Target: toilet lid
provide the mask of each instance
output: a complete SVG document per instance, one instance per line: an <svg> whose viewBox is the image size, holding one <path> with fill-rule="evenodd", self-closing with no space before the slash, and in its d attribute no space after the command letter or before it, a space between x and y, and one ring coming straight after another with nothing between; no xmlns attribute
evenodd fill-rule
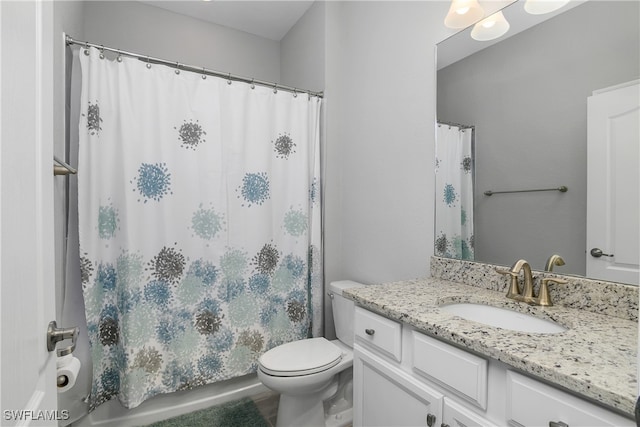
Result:
<svg viewBox="0 0 640 427"><path fill-rule="evenodd" d="M278 346L264 353L259 359L260 369L267 374L275 376L296 376L307 375L323 371L337 365L340 361L342 357L342 352L339 347L322 337L301 340L292 342Z"/></svg>

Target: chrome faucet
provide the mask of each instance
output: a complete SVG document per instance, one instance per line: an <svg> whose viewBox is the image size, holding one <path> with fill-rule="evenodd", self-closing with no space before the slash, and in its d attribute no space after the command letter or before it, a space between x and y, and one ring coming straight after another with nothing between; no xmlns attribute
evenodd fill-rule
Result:
<svg viewBox="0 0 640 427"><path fill-rule="evenodd" d="M552 271L554 266L561 266L565 265L565 261L564 260L560 255L555 254L551 256L550 256L547 261L545 265L545 271L551 272Z"/></svg>
<svg viewBox="0 0 640 427"><path fill-rule="evenodd" d="M495 269L498 273L511 276L511 282L506 297L512 299L529 303L536 303L533 293L533 279L530 265L525 259L520 259L513 264L510 270ZM521 294L519 286L519 274L522 269L524 277L524 287Z"/></svg>
<svg viewBox="0 0 640 427"><path fill-rule="evenodd" d="M518 301L522 301L532 305L549 306L553 306L549 293L548 286L549 282L554 282L560 284L565 284L569 282L560 278L550 277L544 277L541 281L539 296L535 298L533 290L533 278L530 265L525 259L520 259L513 264L510 270L505 270L496 268L496 272L506 275L510 275L511 281L506 297ZM524 287L521 294L519 284L519 272L523 270L524 280ZM562 260L560 256L555 255L558 259Z"/></svg>

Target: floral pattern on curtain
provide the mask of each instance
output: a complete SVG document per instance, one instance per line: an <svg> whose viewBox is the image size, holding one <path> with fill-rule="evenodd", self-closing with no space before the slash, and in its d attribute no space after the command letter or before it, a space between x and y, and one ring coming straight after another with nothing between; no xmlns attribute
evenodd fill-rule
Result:
<svg viewBox="0 0 640 427"><path fill-rule="evenodd" d="M473 138L473 129L438 123L437 128L436 157L436 222L435 255L444 257L467 260L474 260L473 200L473 169L474 165L472 144Z"/></svg>
<svg viewBox="0 0 640 427"><path fill-rule="evenodd" d="M321 101L316 98L220 79L126 58L114 62L100 56L100 51L91 48L80 54L82 79L78 177L81 272L93 366L93 378L89 409L115 397L125 406L132 409L151 396L191 388L255 372L259 355L278 344L322 334L322 271L319 126Z"/></svg>

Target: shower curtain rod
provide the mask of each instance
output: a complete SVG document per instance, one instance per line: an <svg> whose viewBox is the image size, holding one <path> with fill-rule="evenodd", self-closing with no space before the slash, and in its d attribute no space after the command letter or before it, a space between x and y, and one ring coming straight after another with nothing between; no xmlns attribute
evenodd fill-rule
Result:
<svg viewBox="0 0 640 427"><path fill-rule="evenodd" d="M475 129L475 126L473 125L466 125L458 123L438 120L437 123L438 124L446 125L451 126L459 127L461 129Z"/></svg>
<svg viewBox="0 0 640 427"><path fill-rule="evenodd" d="M126 56L133 57L146 62L165 65L176 68L176 70L184 70L217 77L224 78L231 81L236 81L263 86L273 88L274 91L281 90L294 93L305 93L313 97L323 98L323 92L316 92L310 91L270 82L240 76L229 73L225 73L200 67L180 63L176 61L170 61L145 55L108 47L84 41L75 40L70 35L65 35L66 45L75 45L82 46L86 48L93 47L102 51L107 51Z"/></svg>

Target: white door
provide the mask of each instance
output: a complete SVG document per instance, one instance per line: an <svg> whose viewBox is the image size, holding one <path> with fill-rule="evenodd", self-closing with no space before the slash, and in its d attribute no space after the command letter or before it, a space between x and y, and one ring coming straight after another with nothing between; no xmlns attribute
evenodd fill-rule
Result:
<svg viewBox="0 0 640 427"><path fill-rule="evenodd" d="M52 3L47 1L0 1L0 270L0 425L57 425L57 420L65 417L57 411L55 352L48 352L46 346L46 333L49 322L54 319L55 310L53 228L53 180L52 169L53 143L53 74Z"/></svg>
<svg viewBox="0 0 640 427"><path fill-rule="evenodd" d="M624 283L639 284L640 280L640 134L640 85L638 80L630 83L595 92L588 100L588 175L586 273L588 277Z"/></svg>

